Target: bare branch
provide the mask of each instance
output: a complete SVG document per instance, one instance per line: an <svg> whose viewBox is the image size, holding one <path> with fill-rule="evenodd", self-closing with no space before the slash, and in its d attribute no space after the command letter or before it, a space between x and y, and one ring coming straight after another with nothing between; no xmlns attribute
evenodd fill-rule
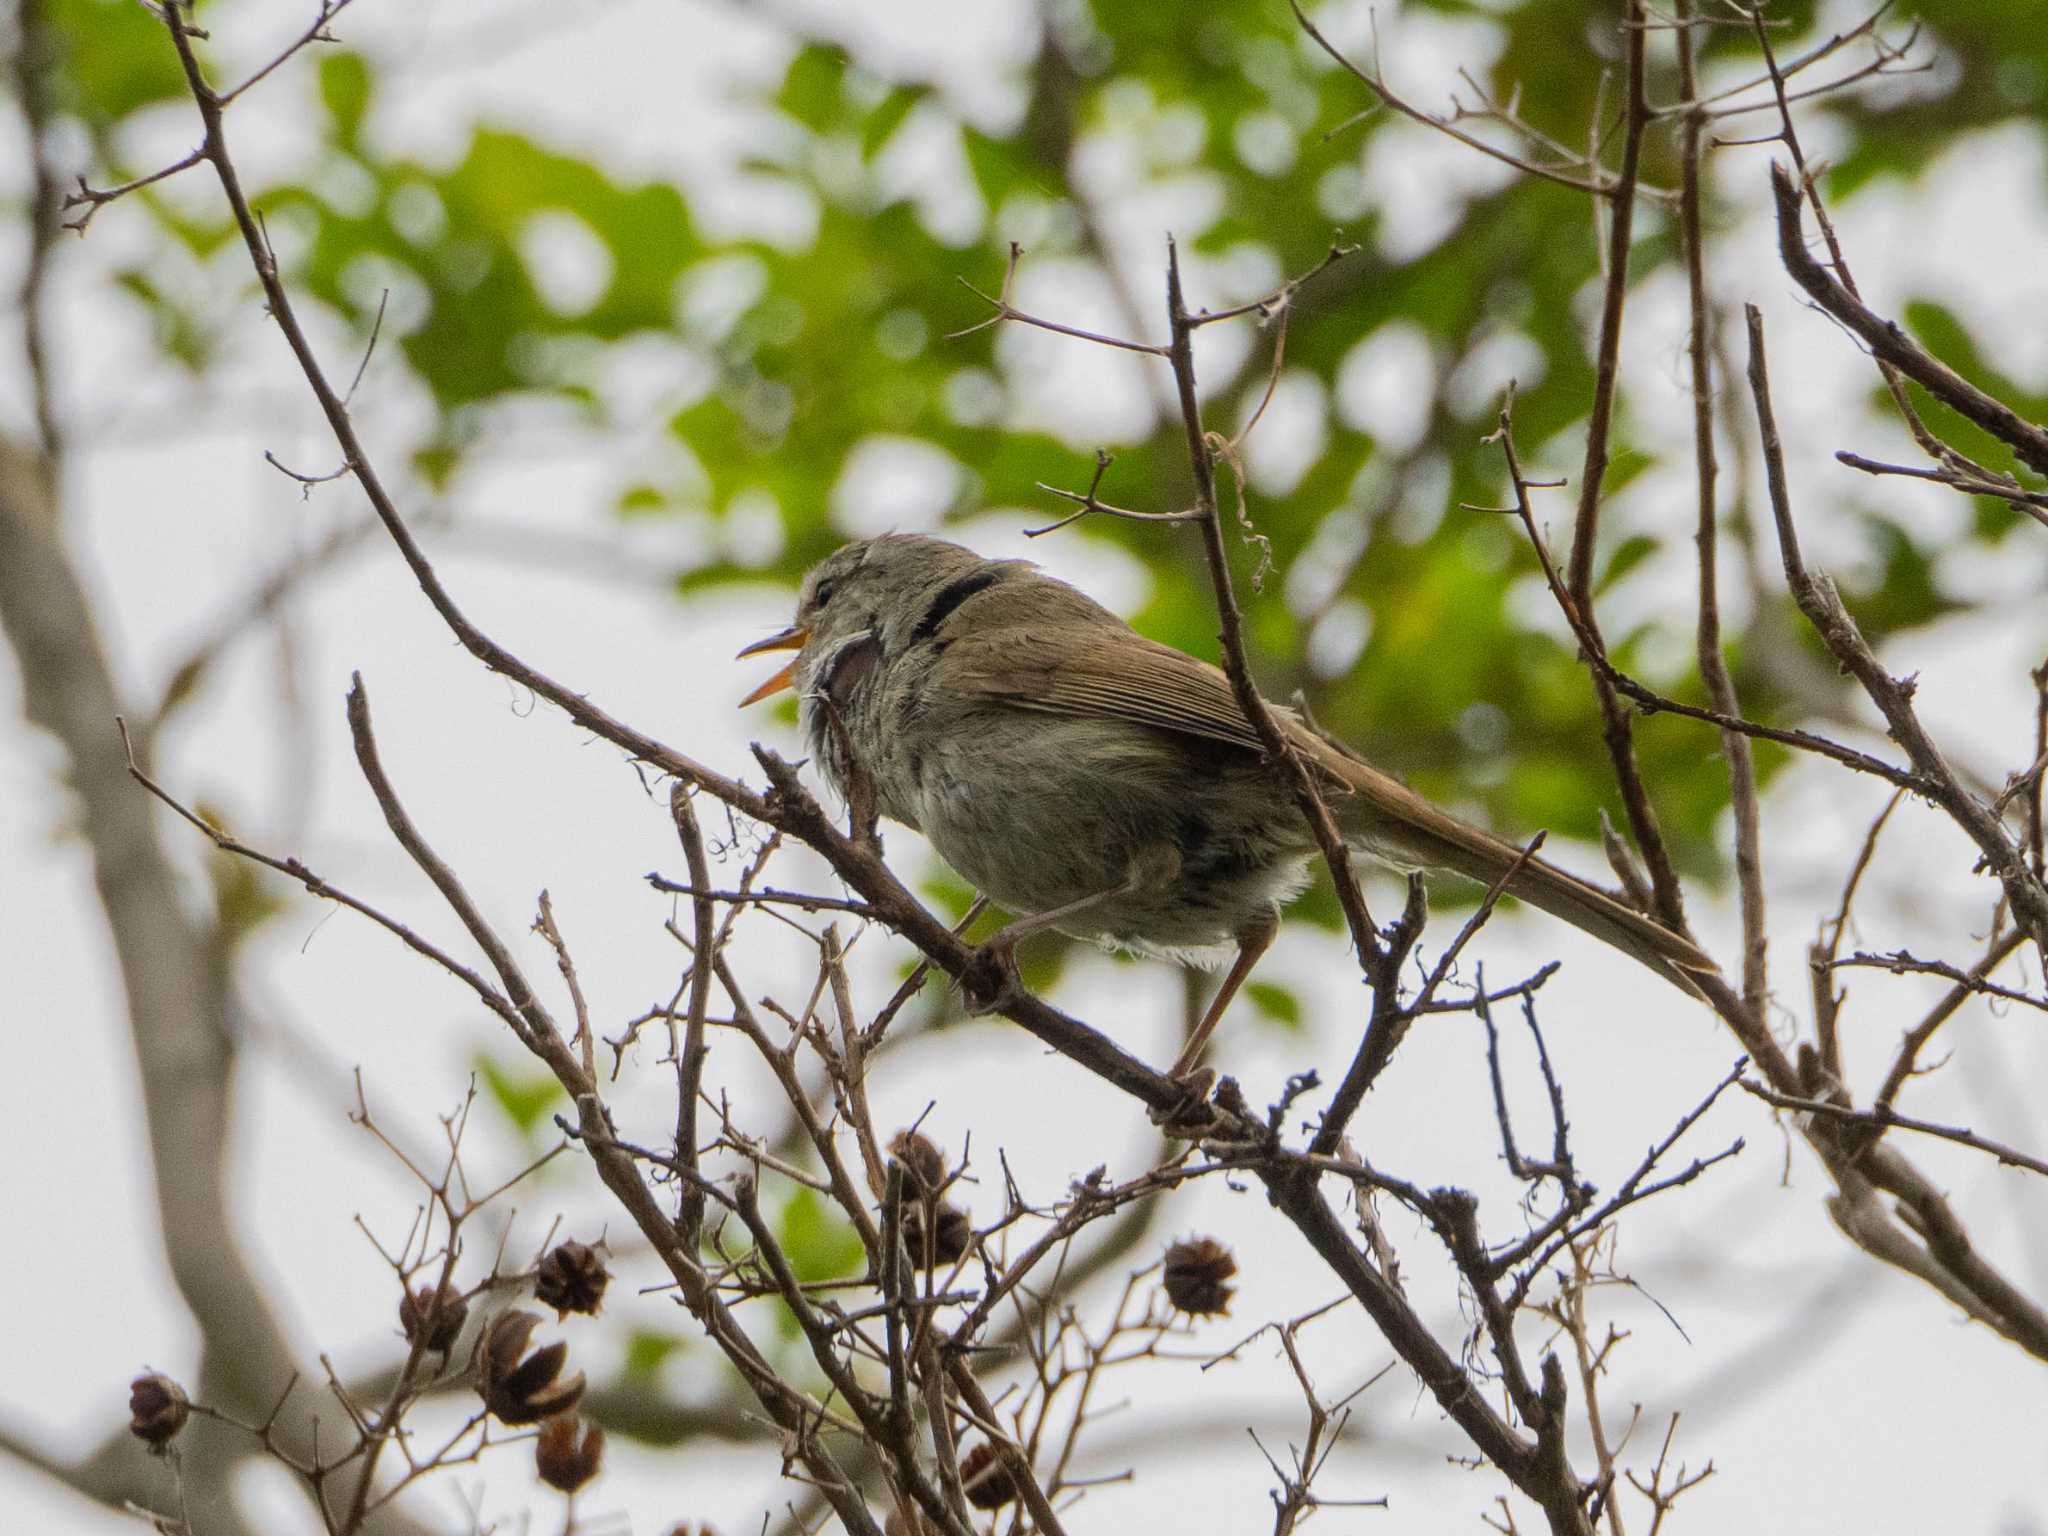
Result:
<svg viewBox="0 0 2048 1536"><path fill-rule="evenodd" d="M1940 1124L1903 1115L1882 1104L1863 1110L1826 1100L1806 1099L1777 1093L1765 1086L1744 1079L1739 1085L1754 1096L1775 1106L1881 1132L1895 1128L1951 1141L1991 1155L2000 1163L2048 1176L2048 1161L1978 1135L1967 1128Z"/></svg>
<svg viewBox="0 0 2048 1536"><path fill-rule="evenodd" d="M524 1023L513 1005L476 971L456 960L395 919L324 880L295 857L279 857L262 852L223 831L174 798L137 763L124 720L115 720L128 753L128 773L147 791L207 837L221 851L266 866L300 883L310 894L353 910L390 932L409 947L466 985L485 1006L519 1031Z"/></svg>
<svg viewBox="0 0 2048 1536"><path fill-rule="evenodd" d="M64 197L62 207L66 212L79 207L85 210L77 218L66 221L64 227L84 235L93 217L101 207L128 194L172 177L198 164L207 157L205 145L187 155L151 173L110 188L98 189L91 187L83 176L78 177L78 190Z"/></svg>
<svg viewBox="0 0 2048 1536"><path fill-rule="evenodd" d="M1787 584L1800 610L1830 650L1878 708L1922 780L1915 788L1941 809L1977 844L1989 872L2001 882L2016 918L2042 952L2048 955L2048 891L2004 830L1997 816L1962 784L1920 722L1911 702L1912 685L1889 676L1828 579L1811 575L1804 565L1792 516L1781 445L1771 404L1760 311L1746 305L1750 343L1749 375L1763 442L1767 480ZM1782 173L1776 177L1781 217L1797 223L1797 198Z"/></svg>
<svg viewBox="0 0 2048 1536"><path fill-rule="evenodd" d="M1922 974L1938 976L1952 981L1970 993L2018 1003L2048 1012L2048 998L1994 984L1984 979L1982 963L1968 972L1948 961L1919 958L1902 949L1886 954L1860 952L1829 962L1834 967L1864 967L1882 969L1895 975ZM1993 948L1993 954L2001 959L2017 946L2003 939Z"/></svg>
<svg viewBox="0 0 2048 1536"><path fill-rule="evenodd" d="M240 84L221 94L217 103L223 109L269 76L314 42L333 42L338 41L327 29L328 23L354 0L319 0L318 12L312 24L275 57L259 68Z"/></svg>
<svg viewBox="0 0 2048 1536"><path fill-rule="evenodd" d="M1711 313L1706 287L1701 178L1703 113L1688 111L1682 130L1679 220L1690 307L1688 351L1693 410L1699 603L1696 631L1697 661L1711 701L1717 712L1733 718L1741 712L1722 650L1719 593ZM1767 1001L1765 906L1756 769L1748 738L1740 731L1722 730L1722 749L1727 762L1735 827L1736 866L1743 925L1743 1001L1752 1015L1761 1016ZM1699 94L1693 30L1681 25L1676 35L1682 91L1689 99ZM1692 0L1679 0L1678 19L1688 21L1695 15Z"/></svg>
<svg viewBox="0 0 2048 1536"><path fill-rule="evenodd" d="M1391 90L1377 62L1370 71L1360 67L1335 47L1311 21L1298 0L1288 1L1299 26L1330 58L1367 88L1380 104L1416 122L1436 130L1478 152L1531 175L1603 198L1616 197L1616 183L1592 157L1567 157L1561 164L1549 165L1521 157L1490 143L1459 127L1456 118L1434 114L1413 105ZM1511 121L1511 126L1523 132L1519 121ZM1461 112L1459 116L1494 115ZM1539 140L1545 147L1554 147L1549 140Z"/></svg>
<svg viewBox="0 0 2048 1536"><path fill-rule="evenodd" d="M1923 387L1937 399L2013 449L2019 460L2038 473L2048 474L2048 429L2028 421L2008 406L1969 383L1905 334L1897 323L1880 317L1807 252L1801 215L1799 190L1790 175L1774 164L1772 172L1772 188L1777 207L1780 257L1787 271L1820 307L1864 341L1878 360Z"/></svg>
<svg viewBox="0 0 2048 1536"><path fill-rule="evenodd" d="M2019 489L2014 482L1988 479L1945 464L1932 468L1893 464L1868 458L1847 450L1838 450L1834 455L1838 462L1873 476L1897 476L1921 479L1945 485L1964 495L1993 497L2048 527L2048 493Z"/></svg>
<svg viewBox="0 0 2048 1536"><path fill-rule="evenodd" d="M1165 347L1089 331L1018 310L1008 302L1011 283L1022 254L1021 247L1012 241L1009 262L1000 296L991 296L961 277L960 284L991 307L995 313L983 321L947 334L945 340L954 340L1011 321L1106 347L1165 357L1169 351Z"/></svg>

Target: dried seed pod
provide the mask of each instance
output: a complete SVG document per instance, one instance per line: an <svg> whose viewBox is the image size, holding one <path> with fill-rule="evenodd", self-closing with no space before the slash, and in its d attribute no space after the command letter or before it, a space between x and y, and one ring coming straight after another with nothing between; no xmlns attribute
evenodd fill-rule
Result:
<svg viewBox="0 0 2048 1536"><path fill-rule="evenodd" d="M929 1241L926 1236L927 1203L923 1201L905 1201L902 1214L902 1239L913 1263L919 1268L929 1270L954 1263L970 1250L973 1235L971 1219L965 1210L947 1203L937 1204Z"/></svg>
<svg viewBox="0 0 2048 1536"><path fill-rule="evenodd" d="M1014 1473L993 1443L983 1442L972 1449L960 1462L961 1481L967 1500L978 1508L995 1509L1018 1498L1018 1489Z"/></svg>
<svg viewBox="0 0 2048 1536"><path fill-rule="evenodd" d="M565 1379L558 1379L566 1360L567 1344L559 1341L526 1354L526 1347L532 1333L542 1320L537 1313L511 1309L496 1316L486 1327L480 1355L478 1390L488 1410L505 1424L515 1426L531 1424L572 1409L585 1391L585 1375L580 1371Z"/></svg>
<svg viewBox="0 0 2048 1536"><path fill-rule="evenodd" d="M905 1197L936 1195L946 1181L948 1170L945 1156L933 1142L918 1132L907 1129L898 1133L889 1144L889 1154L905 1168Z"/></svg>
<svg viewBox="0 0 2048 1536"><path fill-rule="evenodd" d="M597 1314L610 1277L604 1262L604 1248L566 1240L548 1252L540 1262L537 1270L535 1292L537 1300L556 1309L560 1319L572 1313Z"/></svg>
<svg viewBox="0 0 2048 1536"><path fill-rule="evenodd" d="M675 1524L666 1532L664 1536L717 1536L716 1529L706 1522L695 1520L684 1520Z"/></svg>
<svg viewBox="0 0 2048 1536"><path fill-rule="evenodd" d="M1213 1238L1202 1237L1178 1241L1169 1247L1164 1257L1163 1282L1168 1299L1177 1310L1195 1317L1225 1313L1235 1289L1227 1283L1239 1268L1228 1247Z"/></svg>
<svg viewBox="0 0 2048 1536"><path fill-rule="evenodd" d="M605 1439L603 1428L595 1423L587 1423L574 1413L563 1413L550 1418L543 1423L536 1441L536 1469L542 1481L564 1493L573 1494L597 1475L601 1464Z"/></svg>
<svg viewBox="0 0 2048 1536"><path fill-rule="evenodd" d="M422 1286L401 1295L398 1312L402 1330L409 1345L424 1342L424 1348L445 1356L451 1351L467 1319L469 1303L454 1287L444 1284L436 1288Z"/></svg>
<svg viewBox="0 0 2048 1536"><path fill-rule="evenodd" d="M179 1384L167 1375L151 1372L133 1379L130 1390L131 1432L155 1450L162 1451L185 1425L190 1413L189 1399Z"/></svg>

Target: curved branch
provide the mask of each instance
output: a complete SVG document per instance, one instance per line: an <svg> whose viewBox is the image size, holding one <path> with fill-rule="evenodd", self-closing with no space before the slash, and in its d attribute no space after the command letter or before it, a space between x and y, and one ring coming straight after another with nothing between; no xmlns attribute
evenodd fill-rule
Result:
<svg viewBox="0 0 2048 1536"><path fill-rule="evenodd" d="M1811 255L1806 246L1799 189L1783 166L1773 163L1771 177L1778 222L1780 257L1787 271L1818 306L1864 341L1878 360L1924 387L1931 395L2013 449L2022 462L2038 473L2048 474L2048 429L2030 421L1960 376L1909 337L1897 323L1877 315Z"/></svg>

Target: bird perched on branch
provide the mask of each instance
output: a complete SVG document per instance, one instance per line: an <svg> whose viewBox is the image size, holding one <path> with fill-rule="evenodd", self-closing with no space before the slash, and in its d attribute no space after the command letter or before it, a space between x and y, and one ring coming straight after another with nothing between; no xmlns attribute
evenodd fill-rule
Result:
<svg viewBox="0 0 2048 1536"><path fill-rule="evenodd" d="M989 560L958 544L921 535L891 534L843 546L806 575L793 625L739 653L794 650L791 661L743 702L795 688L809 750L841 795L867 788L879 813L921 832L957 872L1017 917L993 942L1006 947L1039 930L1207 965L1235 955L1222 986L1173 1070L1188 1075L1229 1002L1277 931L1282 906L1304 887L1316 844L1295 799L1293 772L1270 762L1223 671L1137 633L1081 591L1021 560ZM1394 867L1448 869L1508 892L1621 950L1690 995L1700 995L1690 975L1715 969L1697 946L1586 882L1440 810L1399 782L1310 730L1292 710L1271 710L1289 749L1308 765L1346 843Z"/></svg>

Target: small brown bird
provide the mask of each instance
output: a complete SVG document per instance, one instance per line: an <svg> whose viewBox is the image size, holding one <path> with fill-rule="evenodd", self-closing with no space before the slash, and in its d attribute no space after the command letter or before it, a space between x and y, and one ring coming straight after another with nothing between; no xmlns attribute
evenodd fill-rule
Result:
<svg viewBox="0 0 2048 1536"><path fill-rule="evenodd" d="M885 815L923 833L954 870L1018 918L999 938L1008 944L1043 928L1112 946L1209 965L1236 958L1173 1072L1188 1074L1230 1000L1276 933L1282 906L1305 886L1315 846L1284 773L1272 769L1221 670L1142 636L1087 595L1019 560L988 560L957 544L925 536L893 534L845 545L807 574L793 625L739 653L796 650L795 658L743 702L795 687L809 749L837 791L847 791L849 746ZM1316 771L1345 840L1396 869L1444 868L1491 885L1514 868L1507 891L1623 951L1690 995L1700 995L1687 974L1715 968L1691 942L1553 865L1500 840L1441 811L1402 784L1309 730L1291 710L1274 710L1292 745Z"/></svg>

